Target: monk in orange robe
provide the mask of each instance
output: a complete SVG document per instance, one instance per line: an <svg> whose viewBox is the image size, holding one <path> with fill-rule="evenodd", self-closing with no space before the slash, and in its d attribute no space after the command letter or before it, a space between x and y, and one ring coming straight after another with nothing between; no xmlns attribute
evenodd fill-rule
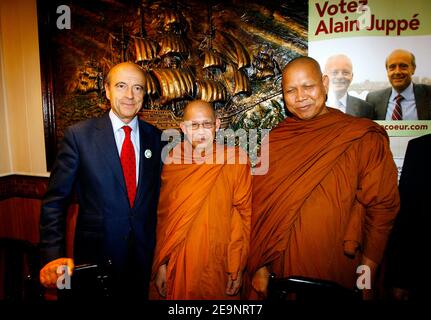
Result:
<svg viewBox="0 0 431 320"><path fill-rule="evenodd" d="M239 299L239 291L242 284L242 274L247 262L249 248L251 217L251 173L247 155L238 148L222 146L213 143L216 130L220 128L220 120L216 118L213 108L207 102L196 100L186 106L181 127L186 137L185 141L174 147L169 154L169 163L166 159L162 174L161 194L158 209L157 237L153 269L153 280L150 291L150 299Z"/></svg>
<svg viewBox="0 0 431 320"><path fill-rule="evenodd" d="M360 274L355 274L359 265L368 266L372 284L376 269L381 260L393 222L399 209L399 197L397 185L397 170L390 151L386 132L378 125L367 119L353 117L325 106L328 83L328 76L322 76L319 64L313 58L301 57L291 61L284 69L282 83L284 102L291 115L277 126L262 143L269 143L269 171L264 175L253 177L253 204L251 248L248 270L252 276L252 285L248 292L250 298L264 298L267 293L269 275L274 272L277 277L299 276L332 281L353 290ZM364 289L363 298L369 298L373 291Z"/></svg>

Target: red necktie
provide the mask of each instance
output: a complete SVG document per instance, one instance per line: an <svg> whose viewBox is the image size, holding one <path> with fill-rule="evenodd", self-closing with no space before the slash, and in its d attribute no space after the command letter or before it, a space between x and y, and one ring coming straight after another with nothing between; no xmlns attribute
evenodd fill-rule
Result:
<svg viewBox="0 0 431 320"><path fill-rule="evenodd" d="M125 138L122 147L120 157L122 167L126 185L128 197L129 198L130 206L133 207L133 205L136 193L136 160L134 148L131 139L131 133L132 129L128 126L123 126L122 128L125 133Z"/></svg>
<svg viewBox="0 0 431 320"><path fill-rule="evenodd" d="M398 94L395 99L395 106L394 110L392 114L392 120L402 120L402 114L401 101L403 98L403 96L399 94Z"/></svg>

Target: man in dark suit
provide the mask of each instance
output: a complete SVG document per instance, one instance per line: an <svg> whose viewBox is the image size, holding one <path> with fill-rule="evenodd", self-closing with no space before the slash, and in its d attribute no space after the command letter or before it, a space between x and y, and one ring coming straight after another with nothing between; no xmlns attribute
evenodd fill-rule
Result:
<svg viewBox="0 0 431 320"><path fill-rule="evenodd" d="M404 162L399 184L401 207L388 245L386 257L386 284L392 288L394 297L399 300L412 299L412 300L429 299L429 292L431 285L431 279L427 257L431 243L429 236L431 205L430 199L431 189L431 172L428 167L431 162L431 134L429 134L409 141Z"/></svg>
<svg viewBox="0 0 431 320"><path fill-rule="evenodd" d="M416 68L415 56L411 52L400 49L396 49L386 58L386 65L387 75L392 87L386 89L370 92L365 99L373 106L373 119L378 120L431 120L431 86L412 83L412 77Z"/></svg>
<svg viewBox="0 0 431 320"><path fill-rule="evenodd" d="M55 287L58 278L57 271L58 266L67 265L73 271L74 265L91 263L101 266L111 264L111 269L113 295L122 296L132 295L146 298L147 294L155 239L156 213L160 187L161 157L161 134L158 129L138 119L137 112L141 109L144 97L145 77L140 67L132 63L126 62L115 66L109 71L105 85L106 95L111 104L111 110L101 117L80 122L66 129L64 137L51 173L50 182L42 206L40 225L40 247L44 266L40 273L41 283L47 287ZM79 211L76 226L73 259L65 257L65 224L68 202L74 189L76 189L79 205Z"/></svg>
<svg viewBox="0 0 431 320"><path fill-rule="evenodd" d="M372 119L372 106L363 100L349 95L347 91L353 79L352 62L348 56L341 54L330 56L328 59L325 66L325 73L329 79L329 87L327 103L328 106L336 108L350 115Z"/></svg>

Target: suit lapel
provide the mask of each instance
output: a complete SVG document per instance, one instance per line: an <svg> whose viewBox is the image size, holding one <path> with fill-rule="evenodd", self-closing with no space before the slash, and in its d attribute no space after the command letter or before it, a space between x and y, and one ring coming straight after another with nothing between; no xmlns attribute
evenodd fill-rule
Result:
<svg viewBox="0 0 431 320"><path fill-rule="evenodd" d="M385 120L389 102L390 97L392 90L391 88L387 88L384 92L384 93L381 97L382 101L378 105L379 108L378 113L379 116L378 119Z"/></svg>
<svg viewBox="0 0 431 320"><path fill-rule="evenodd" d="M146 179L147 174L151 169L151 164L154 158L152 140L151 142L152 136L149 134L147 134L147 129L144 123L140 120L138 121L139 125L140 145L139 175L137 190L137 196L135 199L135 204L140 200L143 194L144 186L147 182L148 179Z"/></svg>
<svg viewBox="0 0 431 320"><path fill-rule="evenodd" d="M127 194L125 183L120 160L113 132L113 127L107 112L103 117L100 118L96 125L97 133L97 147L100 154L107 167L111 169L119 184L125 193Z"/></svg>
<svg viewBox="0 0 431 320"><path fill-rule="evenodd" d="M427 101L426 94L422 91L423 88L417 85L413 84L414 95L418 118L420 120L424 120L428 119L428 113L427 102L429 106L430 101Z"/></svg>
<svg viewBox="0 0 431 320"><path fill-rule="evenodd" d="M357 114L357 107L354 100L352 100L349 94L347 94L346 105L346 113L349 114Z"/></svg>

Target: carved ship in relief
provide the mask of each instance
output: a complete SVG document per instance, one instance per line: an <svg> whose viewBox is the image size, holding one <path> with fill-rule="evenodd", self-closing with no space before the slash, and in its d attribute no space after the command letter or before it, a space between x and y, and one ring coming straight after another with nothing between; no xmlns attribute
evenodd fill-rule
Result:
<svg viewBox="0 0 431 320"><path fill-rule="evenodd" d="M80 94L88 94L88 93L101 91L103 87L103 79L102 72L99 71L97 63L91 61L84 63L86 64L77 71L77 81L73 88L72 88L75 93Z"/></svg>
<svg viewBox="0 0 431 320"><path fill-rule="evenodd" d="M163 13L162 28L163 35L157 42L146 36L141 22L141 36L131 36L129 41L121 40L121 46L123 50L131 42L133 60L142 67L145 73L145 100L144 107L139 114L142 119L154 125L160 129L178 128L182 114L183 109L188 102L194 99L199 99L209 102L214 106L217 116L221 119L222 127L226 128L235 116L254 107L259 103L280 94L280 90L261 98L260 101L243 99L252 93L249 76L247 68L252 66L249 52L239 40L230 33L216 30L212 25L210 16L209 30L198 49L198 59L192 59L192 53L197 54L189 44L186 33L188 29L186 19L177 11L168 11ZM258 80L273 76L268 69L263 77L256 77ZM126 54L122 53L123 61L128 60ZM111 39L119 39L115 35L110 34Z"/></svg>

